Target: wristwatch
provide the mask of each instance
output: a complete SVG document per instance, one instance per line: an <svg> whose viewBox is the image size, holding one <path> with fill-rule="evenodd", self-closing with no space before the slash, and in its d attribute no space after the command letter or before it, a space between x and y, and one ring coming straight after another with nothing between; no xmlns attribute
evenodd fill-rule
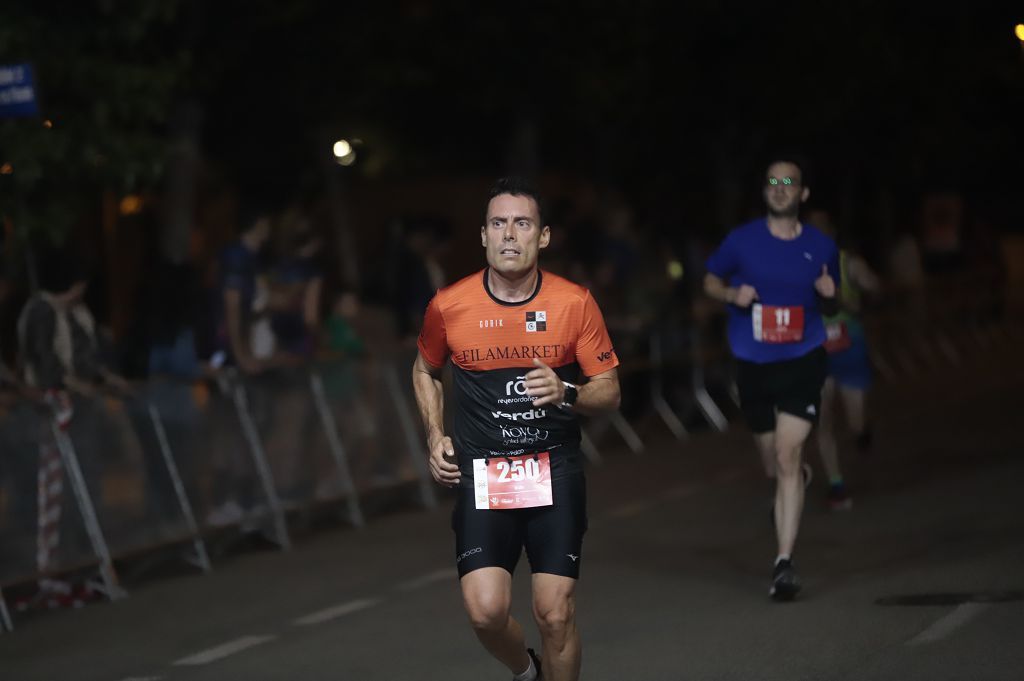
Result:
<svg viewBox="0 0 1024 681"><path fill-rule="evenodd" d="M559 404L559 408L572 408L576 403L578 396L578 387L571 383L563 381L564 391L563 401Z"/></svg>

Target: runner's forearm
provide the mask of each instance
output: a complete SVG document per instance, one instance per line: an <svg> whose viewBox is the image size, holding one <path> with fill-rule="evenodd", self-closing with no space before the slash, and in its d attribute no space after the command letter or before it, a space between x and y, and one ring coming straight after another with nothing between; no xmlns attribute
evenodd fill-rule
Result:
<svg viewBox="0 0 1024 681"><path fill-rule="evenodd" d="M735 300L737 289L727 286L723 280L714 274L709 273L705 275L704 284L704 291L710 297L721 302L732 304Z"/></svg>
<svg viewBox="0 0 1024 681"><path fill-rule="evenodd" d="M587 383L578 387L578 396L577 401L573 408L575 412L586 415L592 415L604 412L613 411L619 408L620 402L620 391L617 373L611 372L611 374L593 378Z"/></svg>
<svg viewBox="0 0 1024 681"><path fill-rule="evenodd" d="M412 376L414 392L426 435L427 445L432 448L437 441L444 436L443 417L444 400L443 383L434 375L440 371L432 367L419 356L413 366Z"/></svg>

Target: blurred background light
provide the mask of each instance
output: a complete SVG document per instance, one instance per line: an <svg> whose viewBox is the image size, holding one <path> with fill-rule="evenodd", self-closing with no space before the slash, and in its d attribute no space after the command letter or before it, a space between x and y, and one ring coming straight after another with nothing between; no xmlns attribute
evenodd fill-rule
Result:
<svg viewBox="0 0 1024 681"><path fill-rule="evenodd" d="M352 153L352 145L346 140L342 139L335 142L333 146L333 154L339 159L346 157Z"/></svg>
<svg viewBox="0 0 1024 681"><path fill-rule="evenodd" d="M138 214L142 208L142 200L140 196L136 195L127 195L121 199L119 206L119 211L122 216L126 216Z"/></svg>

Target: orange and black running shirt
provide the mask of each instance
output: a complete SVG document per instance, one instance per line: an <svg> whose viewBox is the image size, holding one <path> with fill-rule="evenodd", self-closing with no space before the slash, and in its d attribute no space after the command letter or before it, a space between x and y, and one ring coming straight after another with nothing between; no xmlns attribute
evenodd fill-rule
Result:
<svg viewBox="0 0 1024 681"><path fill-rule="evenodd" d="M508 456L547 451L551 455L552 477L556 479L583 470L579 455L580 431L576 416L549 403L535 408L525 386L525 374L534 368L533 359L541 359L564 381L577 382L580 372L589 377L605 372L619 365L599 307L587 289L551 273L539 271L536 290L528 300L514 303L500 301L489 291L487 268L438 291L427 307L418 345L422 358L432 366L440 368L451 358L455 399L451 436L462 474L462 486L471 486L474 458Z"/></svg>

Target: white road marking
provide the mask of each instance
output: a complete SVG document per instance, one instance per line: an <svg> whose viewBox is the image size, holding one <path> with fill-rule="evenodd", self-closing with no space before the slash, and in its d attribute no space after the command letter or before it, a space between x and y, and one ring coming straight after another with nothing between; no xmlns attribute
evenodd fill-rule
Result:
<svg viewBox="0 0 1024 681"><path fill-rule="evenodd" d="M617 519L631 517L644 512L652 507L652 503L648 500L623 505L613 509L607 513L607 517Z"/></svg>
<svg viewBox="0 0 1024 681"><path fill-rule="evenodd" d="M749 473L750 469L745 467L734 467L722 471L715 475L713 484L730 483L743 477Z"/></svg>
<svg viewBox="0 0 1024 681"><path fill-rule="evenodd" d="M398 590L409 591L424 587L436 582L448 580L454 581L457 576L457 570L454 568L442 568L434 571L423 576L400 583L395 588Z"/></svg>
<svg viewBox="0 0 1024 681"><path fill-rule="evenodd" d="M672 487L660 497L665 500L675 500L684 498L692 495L700 489L700 485L693 483Z"/></svg>
<svg viewBox="0 0 1024 681"><path fill-rule="evenodd" d="M910 646L927 644L939 641L947 637L957 629L965 625L990 607L990 603L978 603L968 602L960 605L950 613L936 621L929 627L908 641L906 645Z"/></svg>
<svg viewBox="0 0 1024 681"><path fill-rule="evenodd" d="M360 599L321 610L299 618L293 621L293 625L300 626L318 624L332 620L357 611L371 607L379 603L381 599Z"/></svg>
<svg viewBox="0 0 1024 681"><path fill-rule="evenodd" d="M615 519L621 519L635 516L650 510L659 502L682 499L692 495L701 489L701 485L696 483L688 483L671 488L664 493L655 498L649 498L621 505L608 511L605 517Z"/></svg>
<svg viewBox="0 0 1024 681"><path fill-rule="evenodd" d="M261 636L246 636L177 660L173 664L177 666L194 666L205 665L244 650L267 642L277 637L273 635L263 635Z"/></svg>

